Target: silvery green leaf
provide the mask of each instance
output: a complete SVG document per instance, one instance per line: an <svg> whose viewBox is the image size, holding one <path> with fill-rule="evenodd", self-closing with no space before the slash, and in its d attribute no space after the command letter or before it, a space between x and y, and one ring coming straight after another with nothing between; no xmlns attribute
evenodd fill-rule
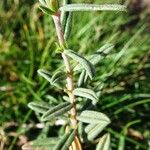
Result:
<svg viewBox="0 0 150 150"><path fill-rule="evenodd" d="M63 114L70 110L72 106L73 105L68 102L64 102L64 103L58 105L54 107L49 109L48 111L44 113L41 119L43 121L45 121L50 120Z"/></svg>
<svg viewBox="0 0 150 150"><path fill-rule="evenodd" d="M60 11L126 11L126 7L125 5L113 4L100 4L102 5L98 4L67 4L69 5L65 5L61 7L60 6Z"/></svg>
<svg viewBox="0 0 150 150"><path fill-rule="evenodd" d="M45 1L46 0L39 0L40 4L44 6L46 6L47 5Z"/></svg>
<svg viewBox="0 0 150 150"><path fill-rule="evenodd" d="M51 76L51 80L50 80L52 85L56 84L55 83L63 78L64 78L64 72L62 71L56 71L52 77Z"/></svg>
<svg viewBox="0 0 150 150"><path fill-rule="evenodd" d="M66 141L61 150L68 150L69 146L71 145L74 140L76 134L76 130L73 130L72 132Z"/></svg>
<svg viewBox="0 0 150 150"><path fill-rule="evenodd" d="M40 101L36 102L30 102L28 105L29 108L39 113L44 113L49 110L51 106L47 103L45 102Z"/></svg>
<svg viewBox="0 0 150 150"><path fill-rule="evenodd" d="M60 139L58 138L43 138L39 139L36 140L32 141L31 141L27 143L22 146L22 150L33 150L37 149L38 150L51 150L48 148L53 148L58 140Z"/></svg>
<svg viewBox="0 0 150 150"><path fill-rule="evenodd" d="M91 80L94 76L95 74L95 68L94 67L88 60L74 52L75 51L69 50L65 50L64 53L76 61L81 64L84 69L85 69L87 73Z"/></svg>
<svg viewBox="0 0 150 150"><path fill-rule="evenodd" d="M74 95L86 98L92 100L92 102L95 106L96 102L97 104L98 98L95 92L90 89L82 88L77 88L73 91Z"/></svg>
<svg viewBox="0 0 150 150"><path fill-rule="evenodd" d="M80 75L79 78L78 83L78 87L81 87L84 83L86 75L86 74L85 70L83 70Z"/></svg>
<svg viewBox="0 0 150 150"><path fill-rule="evenodd" d="M61 14L61 23L63 31L64 32L65 32L65 28L67 20L69 13L70 12L62 11ZM63 5L70 4L71 2L71 0L63 0Z"/></svg>
<svg viewBox="0 0 150 150"><path fill-rule="evenodd" d="M107 122L109 124L110 123L110 119L104 114L100 112L93 111L87 110L83 111L80 115L80 116L77 117L78 120L82 122L87 123L98 124L102 122Z"/></svg>
<svg viewBox="0 0 150 150"><path fill-rule="evenodd" d="M108 133L104 135L99 141L98 145L96 146L96 150L110 150L110 133L109 135Z"/></svg>
<svg viewBox="0 0 150 150"><path fill-rule="evenodd" d="M102 123L96 124L95 127L94 125L92 129L87 132L86 132L88 135L88 140L92 141L92 139L93 141L95 137L96 138L105 128L109 123L107 122L100 122ZM85 130L87 131L87 129ZM90 127L91 127L91 126L90 125Z"/></svg>
<svg viewBox="0 0 150 150"><path fill-rule="evenodd" d="M65 40L68 40L69 37L71 32L72 26L72 12L69 12L66 23L65 27L64 36Z"/></svg>
<svg viewBox="0 0 150 150"><path fill-rule="evenodd" d="M54 150L61 150L62 147L68 138L69 138L70 132L66 133L65 133L62 138L58 141L54 148Z"/></svg>
<svg viewBox="0 0 150 150"><path fill-rule="evenodd" d="M55 12L52 10L46 7L41 5L39 8L46 14L49 15L53 15Z"/></svg>
<svg viewBox="0 0 150 150"><path fill-rule="evenodd" d="M32 145L35 149L35 147L41 148L39 147L48 147L46 148L50 147L51 147L51 148L55 146L55 145L59 139L60 138L54 138L56 137L52 138L45 138L41 139L43 138L32 141Z"/></svg>
<svg viewBox="0 0 150 150"><path fill-rule="evenodd" d="M87 56L87 60L89 60L89 62L90 62L94 65L98 64L101 60L105 58L105 56L107 56L114 47L114 45L110 44L106 44L99 49L93 54L89 56ZM74 71L78 70L83 69L83 68L79 63L74 69Z"/></svg>
<svg viewBox="0 0 150 150"><path fill-rule="evenodd" d="M49 71L48 73L48 71L43 69L39 69L37 72L44 78L51 83L51 75Z"/></svg>
<svg viewBox="0 0 150 150"><path fill-rule="evenodd" d="M54 150L68 150L69 147L72 143L75 137L76 131L75 130L71 130L70 132L64 134L64 136L60 139L56 145L55 144Z"/></svg>
<svg viewBox="0 0 150 150"><path fill-rule="evenodd" d="M92 124L87 125L85 128L85 132L88 133L94 128L98 125L96 124L90 123Z"/></svg>
<svg viewBox="0 0 150 150"><path fill-rule="evenodd" d="M102 53L102 55L106 55L115 47L113 46L115 45L108 43L104 45L95 52L98 53Z"/></svg>

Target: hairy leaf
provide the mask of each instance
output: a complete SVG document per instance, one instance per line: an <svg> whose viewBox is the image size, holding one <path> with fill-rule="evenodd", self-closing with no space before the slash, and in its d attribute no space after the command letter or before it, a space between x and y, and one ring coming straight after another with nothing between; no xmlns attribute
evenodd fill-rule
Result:
<svg viewBox="0 0 150 150"><path fill-rule="evenodd" d="M94 65L98 64L101 60L105 58L105 55L106 57L108 53L109 55L109 53L114 47L114 45L110 44L106 44L103 46L93 54L89 56L87 56L87 60L89 60L89 62L90 62ZM74 69L74 71L78 70L83 69L83 68L79 63Z"/></svg>
<svg viewBox="0 0 150 150"><path fill-rule="evenodd" d="M49 15L53 15L54 13L54 11L46 7L41 5L39 8L46 14Z"/></svg>
<svg viewBox="0 0 150 150"><path fill-rule="evenodd" d="M68 150L69 147L73 141L75 137L75 133L76 131L75 130L71 130L71 131L67 133L60 139L56 145L55 144L54 150Z"/></svg>
<svg viewBox="0 0 150 150"><path fill-rule="evenodd" d="M51 83L51 75L49 71L48 73L48 71L43 69L39 69L37 72L44 78Z"/></svg>
<svg viewBox="0 0 150 150"><path fill-rule="evenodd" d="M96 124L90 123L92 124L87 125L85 128L85 132L88 133L94 128L98 125Z"/></svg>
<svg viewBox="0 0 150 150"><path fill-rule="evenodd" d="M27 143L22 146L22 150L33 150L38 149L45 150L49 150L49 148L53 148L59 139L60 138L40 138L42 139L38 139Z"/></svg>
<svg viewBox="0 0 150 150"><path fill-rule="evenodd" d="M68 150L69 146L71 145L74 140L76 133L76 132L77 131L73 130L69 137L66 141L62 148L62 150Z"/></svg>
<svg viewBox="0 0 150 150"><path fill-rule="evenodd" d="M91 141L99 135L105 128L109 123L107 122L102 122L98 124L95 125L97 126L93 126L93 128L87 132L88 136L88 139ZM87 129L85 130L87 131ZM90 127L91 127L91 126L90 125Z"/></svg>
<svg viewBox="0 0 150 150"><path fill-rule="evenodd" d="M110 150L110 134L106 133L108 134L106 134L100 139L98 144L96 148L96 150Z"/></svg>
<svg viewBox="0 0 150 150"><path fill-rule="evenodd" d="M84 85L84 81L85 81L86 74L85 70L83 70L80 75L79 78L78 83L78 87L82 87L80 86Z"/></svg>
<svg viewBox="0 0 150 150"><path fill-rule="evenodd" d="M94 77L95 73L95 68L94 67L88 60L74 52L75 51L70 50L66 50L64 51L66 55L67 55L82 65L82 66L86 71L90 78L91 79Z"/></svg>
<svg viewBox="0 0 150 150"><path fill-rule="evenodd" d="M48 103L40 101L41 102L30 102L28 105L28 107L36 112L40 113L44 113L50 109L50 105Z"/></svg>
<svg viewBox="0 0 150 150"><path fill-rule="evenodd" d="M46 6L47 5L45 1L46 0L39 0L40 4L44 6Z"/></svg>
<svg viewBox="0 0 150 150"><path fill-rule="evenodd" d="M71 32L72 26L72 12L69 12L67 19L65 28L64 35L65 40L68 40L69 37Z"/></svg>
<svg viewBox="0 0 150 150"><path fill-rule="evenodd" d="M64 34L65 32L65 26L66 26L69 14L69 12L63 11L61 13L61 24ZM71 0L63 0L63 5L70 4L71 2Z"/></svg>
<svg viewBox="0 0 150 150"><path fill-rule="evenodd" d="M52 77L51 76L51 80L50 80L52 85L55 84L55 83L63 78L64 78L64 72L62 71L56 71Z"/></svg>
<svg viewBox="0 0 150 150"><path fill-rule="evenodd" d="M71 109L72 106L73 105L68 102L64 102L64 103L58 105L50 109L46 112L44 113L41 119L42 121L46 121L52 119L61 115L65 113Z"/></svg>
<svg viewBox="0 0 150 150"><path fill-rule="evenodd" d="M100 112L93 111L87 110L84 111L80 114L81 115L77 117L78 120L85 123L90 123L95 124L103 122L105 122L109 124L110 123L110 119L104 114Z"/></svg>
<svg viewBox="0 0 150 150"><path fill-rule="evenodd" d="M126 7L125 5L113 4L104 4L100 5L96 4L67 4L69 5L65 5L61 7L60 6L60 11L126 11Z"/></svg>
<svg viewBox="0 0 150 150"><path fill-rule="evenodd" d="M73 91L74 95L86 98L92 100L92 102L95 106L96 102L97 104L98 98L95 92L90 89L82 88L77 88Z"/></svg>

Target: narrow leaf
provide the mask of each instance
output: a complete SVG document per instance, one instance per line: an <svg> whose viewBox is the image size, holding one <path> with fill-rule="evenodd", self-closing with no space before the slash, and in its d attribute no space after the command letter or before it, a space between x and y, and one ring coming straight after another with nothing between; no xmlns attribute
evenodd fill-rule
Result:
<svg viewBox="0 0 150 150"><path fill-rule="evenodd" d="M54 150L61 150L62 147L69 137L70 136L70 132L66 133L65 133L63 137L59 140L57 144L55 145Z"/></svg>
<svg viewBox="0 0 150 150"><path fill-rule="evenodd" d="M98 98L95 92L89 89L83 88L77 88L73 91L74 95L86 98L92 100L92 102L95 106L96 102L97 104Z"/></svg>
<svg viewBox="0 0 150 150"><path fill-rule="evenodd" d="M71 145L75 138L76 132L75 130L73 131L72 132L67 140L63 146L61 150L68 150L69 146Z"/></svg>
<svg viewBox="0 0 150 150"><path fill-rule="evenodd" d="M87 60L89 60L89 62L90 62L94 65L98 64L101 60L105 58L105 56L107 56L114 47L114 45L110 44L106 44L103 46L94 53L93 55L87 56ZM83 68L79 63L74 69L74 71L78 70L83 69Z"/></svg>
<svg viewBox="0 0 150 150"><path fill-rule="evenodd" d="M72 12L69 12L66 23L65 28L64 36L65 40L68 40L69 37L71 32L72 26Z"/></svg>
<svg viewBox="0 0 150 150"><path fill-rule="evenodd" d="M83 111L80 115L80 116L77 117L78 120L85 123L91 123L95 124L103 122L105 122L109 124L110 123L110 119L104 114L100 112L93 111L87 110Z"/></svg>
<svg viewBox="0 0 150 150"><path fill-rule="evenodd" d="M103 58L106 58L104 57L108 55L107 54L111 53L110 52L114 47L115 46L111 44L107 44L103 46L98 50L97 49L96 53L88 57L87 59L94 65L98 64Z"/></svg>
<svg viewBox="0 0 150 150"><path fill-rule="evenodd" d="M69 147L73 141L75 137L76 131L75 130L71 130L71 131L67 133L60 139L56 145L55 144L54 150L68 150Z"/></svg>
<svg viewBox="0 0 150 150"><path fill-rule="evenodd" d="M60 71L56 71L52 77L51 78L51 84L54 85L55 83L63 78L64 78L64 72Z"/></svg>
<svg viewBox="0 0 150 150"><path fill-rule="evenodd" d="M85 70L83 70L80 75L79 78L78 83L78 87L82 87L80 86L84 85L84 81L86 76L86 74Z"/></svg>
<svg viewBox="0 0 150 150"><path fill-rule="evenodd" d="M66 55L67 55L82 65L82 66L86 71L90 78L91 79L94 77L95 73L95 68L94 67L88 60L74 52L75 51L70 50L66 50L64 51Z"/></svg>
<svg viewBox="0 0 150 150"><path fill-rule="evenodd" d="M96 138L104 129L109 123L107 122L103 122L98 124L94 127L93 125L94 129L93 127L87 134L88 134L88 140L92 141L92 139L93 141L95 137Z"/></svg>
<svg viewBox="0 0 150 150"><path fill-rule="evenodd" d="M56 137L52 138L43 138L32 141L31 141L27 143L22 146L22 150L33 150L38 149L45 150L49 150L49 148L53 148L58 140L60 139L58 138L54 138Z"/></svg>
<svg viewBox="0 0 150 150"><path fill-rule="evenodd" d="M85 127L85 132L88 133L94 128L98 125L96 124L92 124L92 123L88 125Z"/></svg>
<svg viewBox="0 0 150 150"><path fill-rule="evenodd" d="M110 134L105 134L100 140L96 148L96 150L110 150Z"/></svg>
<svg viewBox="0 0 150 150"><path fill-rule="evenodd" d="M40 101L41 102L30 102L28 105L28 107L36 112L40 113L44 113L50 109L50 105L48 103Z"/></svg>
<svg viewBox="0 0 150 150"><path fill-rule="evenodd" d="M53 15L55 12L52 10L46 7L41 5L39 8L46 14L49 15Z"/></svg>
<svg viewBox="0 0 150 150"><path fill-rule="evenodd" d="M68 102L64 102L64 103L58 105L50 109L46 112L44 113L41 119L42 121L46 121L52 119L61 115L65 113L71 109L72 106L73 105Z"/></svg>
<svg viewBox="0 0 150 150"><path fill-rule="evenodd" d="M41 76L51 83L51 75L49 71L48 73L48 71L43 69L39 69L38 72Z"/></svg>
<svg viewBox="0 0 150 150"><path fill-rule="evenodd" d="M63 11L61 13L61 23L63 31L64 32L65 32L65 28L66 24L68 18L69 12ZM71 0L63 0L63 5L70 4L71 2Z"/></svg>
<svg viewBox="0 0 150 150"><path fill-rule="evenodd" d="M113 4L104 4L100 5L96 4L70 4L60 7L60 11L126 11L126 7L125 5Z"/></svg>
<svg viewBox="0 0 150 150"><path fill-rule="evenodd" d="M40 4L44 6L46 6L47 5L45 1L46 0L39 0Z"/></svg>

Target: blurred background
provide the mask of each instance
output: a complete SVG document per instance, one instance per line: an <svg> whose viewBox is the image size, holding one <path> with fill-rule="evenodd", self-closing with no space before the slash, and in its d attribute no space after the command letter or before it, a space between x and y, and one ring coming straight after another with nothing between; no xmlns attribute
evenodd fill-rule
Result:
<svg viewBox="0 0 150 150"><path fill-rule="evenodd" d="M149 118L150 110L150 53L150 0L73 0L77 3L81 2L92 3L119 3L128 5L128 13L110 12L98 12L74 13L73 27L71 35L68 43L71 48L82 54L87 55L92 53L106 43L113 43L115 47L106 58L101 61L98 65L96 80L100 82L99 87L101 94L101 98L97 110L105 113L111 118L112 122L107 131L111 133L112 141L111 145L113 150L146 150L150 149L150 116ZM44 80L37 75L37 69L44 68L52 72L62 64L61 59L59 55L55 53L56 43L57 39L55 34L54 25L50 17L43 14L38 8L39 5L38 0L0 0L0 145L0 150L20 150L22 145L31 140L35 139L43 127L39 122L35 114L26 106L30 101L37 100L47 100L51 94L54 98L60 92L49 86L48 82ZM59 130L51 127L50 131L56 132L55 136ZM97 84L93 82L93 87Z"/></svg>

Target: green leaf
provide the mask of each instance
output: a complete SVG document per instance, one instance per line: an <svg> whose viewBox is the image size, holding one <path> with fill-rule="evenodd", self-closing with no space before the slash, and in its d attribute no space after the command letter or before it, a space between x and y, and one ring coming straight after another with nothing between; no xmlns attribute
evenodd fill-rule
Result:
<svg viewBox="0 0 150 150"><path fill-rule="evenodd" d="M51 76L51 80L50 80L52 85L56 84L55 83L65 77L63 76L65 75L63 71L56 71L52 77Z"/></svg>
<svg viewBox="0 0 150 150"><path fill-rule="evenodd" d="M74 95L86 98L92 100L92 102L95 106L96 102L97 104L98 98L95 92L89 89L83 88L77 88L73 91Z"/></svg>
<svg viewBox="0 0 150 150"><path fill-rule="evenodd" d="M109 124L110 123L110 119L104 114L100 112L93 111L87 110L83 111L80 115L80 116L77 117L78 120L85 123L99 124L100 123L105 122Z"/></svg>
<svg viewBox="0 0 150 150"><path fill-rule="evenodd" d="M106 57L108 53L109 55L110 51L114 48L114 45L110 44L107 44L103 46L98 50L97 49L96 53L86 58L94 65L98 64L104 57L105 59L105 55Z"/></svg>
<svg viewBox="0 0 150 150"><path fill-rule="evenodd" d="M92 124L92 123L88 125L85 127L85 132L88 133L94 128L98 125L96 124Z"/></svg>
<svg viewBox="0 0 150 150"><path fill-rule="evenodd" d="M95 74L95 68L94 67L88 60L74 52L75 51L69 50L65 50L64 53L76 61L81 64L84 69L85 69L87 73L91 80L94 76Z"/></svg>
<svg viewBox="0 0 150 150"><path fill-rule="evenodd" d="M50 147L48 148L52 147L51 148L55 146L55 145L59 139L60 138L53 137L55 138L48 138L38 139L31 142L33 142L32 146L35 147L48 147L46 148Z"/></svg>
<svg viewBox="0 0 150 150"><path fill-rule="evenodd" d="M68 102L64 102L64 103L58 105L50 109L46 112L44 113L41 119L43 121L45 121L53 119L56 117L57 117L65 113L71 109L72 106L73 105Z"/></svg>
<svg viewBox="0 0 150 150"><path fill-rule="evenodd" d="M37 72L44 78L51 83L51 75L49 71L48 73L48 71L43 69L39 69Z"/></svg>
<svg viewBox="0 0 150 150"><path fill-rule="evenodd" d="M84 85L85 77L86 79L86 72L87 71L83 70L80 75L78 81L78 87L82 87L80 86Z"/></svg>
<svg viewBox="0 0 150 150"><path fill-rule="evenodd" d="M71 130L71 131L65 134L58 142L54 148L54 150L68 150L69 147L72 143L75 137L75 133L76 131L75 130Z"/></svg>
<svg viewBox="0 0 150 150"><path fill-rule="evenodd" d="M110 150L110 134L106 133L108 134L106 134L100 139L98 144L96 148L96 150Z"/></svg>
<svg viewBox="0 0 150 150"><path fill-rule="evenodd" d="M49 15L53 15L55 12L52 10L46 7L41 5L39 8L46 14Z"/></svg>
<svg viewBox="0 0 150 150"><path fill-rule="evenodd" d="M56 137L52 138L43 138L39 139L29 142L22 146L22 150L32 150L39 149L46 150L50 150L50 147L52 149L56 144L59 139L60 138L54 138Z"/></svg>
<svg viewBox="0 0 150 150"><path fill-rule="evenodd" d="M109 123L107 122L100 122L102 123L89 125L85 128L85 130L88 135L88 140L92 141L92 139L93 141L95 137L96 138L105 128Z"/></svg>
<svg viewBox="0 0 150 150"><path fill-rule="evenodd" d="M93 64L94 65L98 64L101 60L105 58L105 55L106 57L108 53L109 55L110 51L114 48L114 45L110 44L106 44L103 46L92 55L88 56L87 55L87 60ZM74 71L78 70L83 69L81 65L79 63L74 69Z"/></svg>
<svg viewBox="0 0 150 150"><path fill-rule="evenodd" d="M49 5L50 9L54 11L55 12L57 12L59 7L58 0L46 0L49 1Z"/></svg>
<svg viewBox="0 0 150 150"><path fill-rule="evenodd" d="M69 146L71 145L74 140L76 134L76 130L73 130L69 137L65 143L62 148L62 150L68 150Z"/></svg>
<svg viewBox="0 0 150 150"><path fill-rule="evenodd" d="M100 5L96 4L67 4L69 5L65 5L61 7L60 6L60 11L126 11L126 7L125 5L113 4L104 4Z"/></svg>
<svg viewBox="0 0 150 150"><path fill-rule="evenodd" d="M30 102L28 105L28 107L36 112L40 113L44 113L49 110L51 106L47 103L45 102L40 101L38 102Z"/></svg>
<svg viewBox="0 0 150 150"><path fill-rule="evenodd" d="M63 11L61 13L61 23L64 34L65 32L65 28L67 20L68 20L69 12ZM71 0L63 0L63 5L70 4L71 2Z"/></svg>
<svg viewBox="0 0 150 150"><path fill-rule="evenodd" d="M40 4L44 6L46 6L47 5L45 1L46 0L39 0Z"/></svg>
<svg viewBox="0 0 150 150"><path fill-rule="evenodd" d="M69 12L66 23L64 35L65 40L68 40L69 37L71 32L72 26L72 12Z"/></svg>

